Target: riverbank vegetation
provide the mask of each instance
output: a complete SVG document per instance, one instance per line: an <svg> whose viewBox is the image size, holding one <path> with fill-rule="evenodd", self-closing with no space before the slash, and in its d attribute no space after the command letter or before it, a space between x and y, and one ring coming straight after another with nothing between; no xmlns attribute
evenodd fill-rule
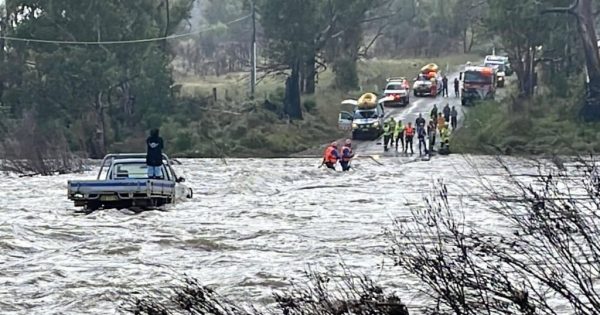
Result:
<svg viewBox="0 0 600 315"><path fill-rule="evenodd" d="M493 101L483 102L472 108L466 109L464 125L453 134L451 147L455 153L483 154L532 155L550 156L561 155L575 156L593 154L600 152L600 123L584 121L578 114L583 104L583 85L567 88L566 95L562 96L551 93L535 96L526 100L518 99L514 94L500 101Z"/></svg>
<svg viewBox="0 0 600 315"><path fill-rule="evenodd" d="M469 195L468 207L463 209L463 202L440 181L422 206L411 207L409 216L396 217L381 236L386 242L385 258L382 265L374 268L390 268L398 273L392 277L394 293L383 293L393 288L381 287L362 275L355 274L345 268L338 274L307 272L305 277L295 279L286 291L274 293L269 305L246 306L234 300L228 300L189 278L167 294L134 295L123 306L131 314L299 314L314 315L337 314L408 314L399 297L423 295L420 304L409 310L418 314L488 314L492 315L507 314L596 314L600 308L597 278L600 274L597 262L600 257L599 237L600 233L600 171L595 159L536 161L520 166L516 174L503 159L498 159L493 168L488 165L480 171L501 170L493 174L481 174L480 183L484 191L480 196ZM474 216L479 216L483 221L494 222L493 226L478 226L473 224ZM523 168L537 171L523 173Z"/></svg>

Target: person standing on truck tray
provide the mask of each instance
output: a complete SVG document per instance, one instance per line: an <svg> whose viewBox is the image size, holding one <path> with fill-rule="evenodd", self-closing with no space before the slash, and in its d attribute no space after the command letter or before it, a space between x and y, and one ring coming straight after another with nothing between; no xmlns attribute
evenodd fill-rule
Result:
<svg viewBox="0 0 600 315"><path fill-rule="evenodd" d="M455 97L459 98L459 80L460 79L456 78L454 80L454 85Z"/></svg>
<svg viewBox="0 0 600 315"><path fill-rule="evenodd" d="M444 75L443 79L442 80L442 91L443 97L448 97L448 80L447 76Z"/></svg>
<svg viewBox="0 0 600 315"><path fill-rule="evenodd" d="M389 120L384 123L384 151L387 152L388 150L388 145L391 146L393 145L393 135L395 128L396 124L395 120L392 116Z"/></svg>
<svg viewBox="0 0 600 315"><path fill-rule="evenodd" d="M417 130L417 134L419 143L418 146L419 146L419 150L420 156L423 156L423 154L422 150L424 150L424 154L427 154L428 152L426 142L425 140L427 136L427 133L425 128L418 128Z"/></svg>
<svg viewBox="0 0 600 315"><path fill-rule="evenodd" d="M393 137L394 137L395 141L395 148L397 153L398 151L398 145L399 141L401 142L402 146L402 151L404 151L404 145L405 147L404 140L404 128L403 124L401 120L399 120L396 124Z"/></svg>
<svg viewBox="0 0 600 315"><path fill-rule="evenodd" d="M443 109L443 113L446 124L450 122L451 110L449 104L447 103Z"/></svg>
<svg viewBox="0 0 600 315"><path fill-rule="evenodd" d="M337 148L338 147L337 142L332 142L330 146L327 147L324 153L324 155L322 165L326 165L328 167L327 168L335 170L335 166L337 162L340 158Z"/></svg>
<svg viewBox="0 0 600 315"><path fill-rule="evenodd" d="M161 168L163 164L163 160L162 151L164 148L164 144L163 140L159 135L159 129L155 128L150 131L150 136L146 139L147 149L146 161L147 167L147 174L149 179L156 179L163 178L162 172Z"/></svg>
<svg viewBox="0 0 600 315"><path fill-rule="evenodd" d="M405 143L404 153L407 153L409 145L410 145L411 154L414 154L413 147L413 139L415 134L415 130L411 123L409 122L407 126L404 130L405 139L406 145Z"/></svg>
<svg viewBox="0 0 600 315"><path fill-rule="evenodd" d="M456 109L455 106L452 106L451 113L451 122L452 130L454 131L457 127L457 116L458 114Z"/></svg>
<svg viewBox="0 0 600 315"><path fill-rule="evenodd" d="M446 123L445 119L442 115L442 113L440 113L438 114L437 123L437 127L440 131L444 128Z"/></svg>
<svg viewBox="0 0 600 315"><path fill-rule="evenodd" d="M347 171L351 168L350 163L351 159L354 157L354 153L353 153L351 141L350 139L346 139L345 144L342 148L342 154L340 162L341 168L342 166L342 171Z"/></svg>

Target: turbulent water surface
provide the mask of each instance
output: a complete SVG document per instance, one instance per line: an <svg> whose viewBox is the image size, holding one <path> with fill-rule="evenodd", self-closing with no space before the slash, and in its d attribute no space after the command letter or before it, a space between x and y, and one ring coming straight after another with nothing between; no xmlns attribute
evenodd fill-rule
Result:
<svg viewBox="0 0 600 315"><path fill-rule="evenodd" d="M467 210L467 224L491 228L501 225L496 218L477 206L476 197L482 190L479 182L482 178L502 184L498 169L489 158L451 156L434 158L427 163L408 158L381 158L382 166L367 158L355 161L355 171L344 174L317 168L318 159L302 159L191 160L184 160L179 168L188 178L187 184L194 188L196 198L161 211L149 211L135 214L126 210L101 210L88 215L78 214L66 197L67 180L73 178L92 178L94 173L47 177L19 178L11 175L0 183L0 308L3 314L114 314L128 293L167 287L186 273L218 288L220 293L255 303L268 303L272 291L286 287L290 278L300 276L309 263L325 269L335 269L342 260L353 270L372 275L377 281L401 292L409 305L417 305L423 297L414 290L413 284L400 276L385 257L386 243L381 234L393 217L409 216L410 210L423 205L422 199L430 192L435 180L444 179L449 185L452 202ZM513 160L512 167L527 169L525 161Z"/></svg>

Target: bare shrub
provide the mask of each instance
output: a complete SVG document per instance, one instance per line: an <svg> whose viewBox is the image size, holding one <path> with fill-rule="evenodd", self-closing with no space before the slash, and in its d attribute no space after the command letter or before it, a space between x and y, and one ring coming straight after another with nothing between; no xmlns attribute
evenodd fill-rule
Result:
<svg viewBox="0 0 600 315"><path fill-rule="evenodd" d="M39 127L33 113L30 112L25 114L23 119L3 131L4 135L0 138L0 171L14 173L26 176L63 174L82 170L83 164L82 160L70 152L66 139L61 132L54 130L45 130Z"/></svg>
<svg viewBox="0 0 600 315"><path fill-rule="evenodd" d="M377 286L366 276L352 274L345 269L340 281L332 281L333 276L328 274L309 271L305 272L306 279L292 281L290 288L285 291L272 294L276 303L276 307L264 307L260 312L257 307L250 306L246 307L218 295L214 290L202 285L196 280L188 278L166 294L150 294L141 298L134 298L126 303L123 308L126 312L138 315L187 314L247 315L273 315L277 314L292 315L331 315L356 314L408 315L408 310L396 295L386 295L381 287Z"/></svg>
<svg viewBox="0 0 600 315"><path fill-rule="evenodd" d="M386 233L392 245L390 255L395 259L395 265L419 278L425 286L425 290L437 303L429 312L450 314L598 314L600 307L600 296L597 291L600 272L600 243L598 239L600 219L600 179L596 163L580 160L573 166L528 178L529 182L511 173L509 168L503 164L510 187L496 188L497 183L486 183L487 190L493 198L483 202L477 211L487 210L497 215L499 221L510 231L484 231L480 228L469 227L465 222L466 213L449 205L447 188L441 182L436 193L426 200L426 208L412 211L412 221L395 220L394 227Z"/></svg>

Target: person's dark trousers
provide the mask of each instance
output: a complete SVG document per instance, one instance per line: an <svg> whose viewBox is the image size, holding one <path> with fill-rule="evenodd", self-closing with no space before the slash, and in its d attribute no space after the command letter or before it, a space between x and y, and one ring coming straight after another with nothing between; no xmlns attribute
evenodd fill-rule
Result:
<svg viewBox="0 0 600 315"><path fill-rule="evenodd" d="M450 122L450 116L448 116L444 115L444 120L445 118L446 123Z"/></svg>
<svg viewBox="0 0 600 315"><path fill-rule="evenodd" d="M435 133L434 133L431 138L431 146L435 145L436 139Z"/></svg>
<svg viewBox="0 0 600 315"><path fill-rule="evenodd" d="M423 147L424 151L426 155L428 153L427 148L427 146L424 138L419 138L419 151L421 156L423 154L422 149Z"/></svg>
<svg viewBox="0 0 600 315"><path fill-rule="evenodd" d="M411 154L414 154L413 147L413 136L407 136L405 140L406 140L406 144L404 150L405 153L407 153L410 144L410 148Z"/></svg>
<svg viewBox="0 0 600 315"><path fill-rule="evenodd" d="M335 165L334 163L326 162L325 164L327 167L328 168L335 170Z"/></svg>
<svg viewBox="0 0 600 315"><path fill-rule="evenodd" d="M384 150L387 151L388 151L388 146L392 144L393 139L392 135L384 135Z"/></svg>
<svg viewBox="0 0 600 315"><path fill-rule="evenodd" d="M443 96L448 97L448 89L447 87L443 87Z"/></svg>
<svg viewBox="0 0 600 315"><path fill-rule="evenodd" d="M453 130L457 128L457 117L451 117L451 125Z"/></svg>
<svg viewBox="0 0 600 315"><path fill-rule="evenodd" d="M457 97L458 99L459 95L459 90L457 89L455 89L455 97Z"/></svg>
<svg viewBox="0 0 600 315"><path fill-rule="evenodd" d="M349 171L349 170L351 167L348 160L347 162L345 161L340 161L340 165L341 165L343 171Z"/></svg>
<svg viewBox="0 0 600 315"><path fill-rule="evenodd" d="M399 141L401 141L402 147L402 151L404 151L405 144L404 141L404 137L403 133L402 133L398 135L395 140L395 147L397 152L398 150L398 145Z"/></svg>

